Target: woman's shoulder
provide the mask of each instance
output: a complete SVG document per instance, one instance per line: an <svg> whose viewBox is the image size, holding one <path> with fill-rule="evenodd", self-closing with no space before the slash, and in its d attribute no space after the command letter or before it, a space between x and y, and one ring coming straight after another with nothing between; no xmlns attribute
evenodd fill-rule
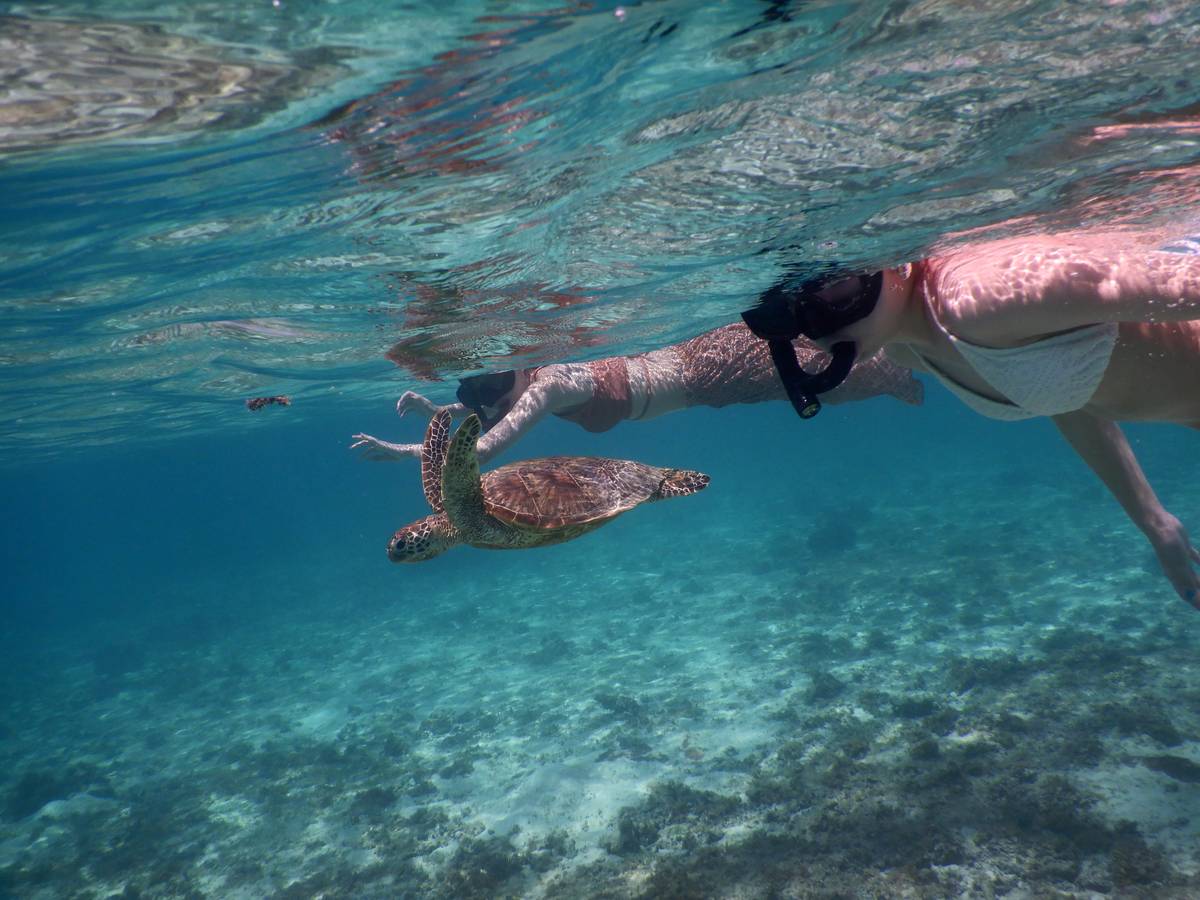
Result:
<svg viewBox="0 0 1200 900"><path fill-rule="evenodd" d="M1082 288L1108 282L1120 257L1138 244L1134 235L1118 232L1068 232L1007 238L954 248L928 262L925 283L926 299L932 314L949 333L970 342L988 346L1006 346L1023 343L1088 322L1080 298L1087 293Z"/></svg>
<svg viewBox="0 0 1200 900"><path fill-rule="evenodd" d="M539 367L531 381L530 388L553 402L575 403L590 396L595 384L594 367L601 360L585 362L555 363Z"/></svg>

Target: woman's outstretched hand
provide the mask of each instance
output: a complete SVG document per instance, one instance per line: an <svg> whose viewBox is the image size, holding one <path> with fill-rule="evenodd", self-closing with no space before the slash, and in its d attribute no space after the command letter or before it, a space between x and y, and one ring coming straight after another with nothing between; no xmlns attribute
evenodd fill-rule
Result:
<svg viewBox="0 0 1200 900"><path fill-rule="evenodd" d="M402 459L410 457L419 459L422 447L420 444L398 444L385 441L363 433L352 435L355 440L349 449L360 449L364 459L388 461Z"/></svg>
<svg viewBox="0 0 1200 900"><path fill-rule="evenodd" d="M1149 537L1163 571L1181 598L1200 610L1200 572L1196 567L1200 562L1200 550L1193 546L1183 525L1176 517L1168 514L1167 518Z"/></svg>
<svg viewBox="0 0 1200 900"><path fill-rule="evenodd" d="M431 417L441 408L422 395L412 391L405 391L396 402L396 413L402 417L406 412L417 410L425 413Z"/></svg>

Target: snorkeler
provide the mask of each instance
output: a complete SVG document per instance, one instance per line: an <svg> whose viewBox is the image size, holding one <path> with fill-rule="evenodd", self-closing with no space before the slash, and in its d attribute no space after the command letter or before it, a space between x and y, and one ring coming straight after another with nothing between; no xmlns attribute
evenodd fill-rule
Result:
<svg viewBox="0 0 1200 900"><path fill-rule="evenodd" d="M604 432L624 420L643 420L692 406L721 407L737 403L753 403L786 398L766 347L741 322L719 328L683 342L643 354L605 358L586 363L545 365L537 368L468 377L461 381L457 394L459 403L445 407L457 418L476 411L486 430L478 445L479 458L484 462L512 445L548 413L569 420L592 432ZM922 402L923 385L909 372L881 355L862 359L847 372L841 385L827 396L830 403L850 402L888 394L914 406ZM420 458L421 444L393 444L365 434L356 434L351 448L361 448L370 459ZM400 397L396 407L400 416L414 409L433 415L440 407L411 390ZM821 366L826 355L803 337L788 346L792 354L807 363Z"/></svg>
<svg viewBox="0 0 1200 900"><path fill-rule="evenodd" d="M872 358L882 347L899 364L928 372L977 412L1002 421L1049 415L1074 451L1092 468L1151 544L1165 575L1181 597L1200 609L1200 556L1180 520L1161 506L1117 421L1159 421L1200 429L1200 256L1195 238L1158 246L1144 235L1075 233L997 240L954 249L916 263L867 275L821 273L807 281L776 284L743 318L768 343L794 405L803 416L816 413L822 393L834 389L856 358ZM819 372L803 372L785 348L800 333L832 353L832 362Z"/></svg>

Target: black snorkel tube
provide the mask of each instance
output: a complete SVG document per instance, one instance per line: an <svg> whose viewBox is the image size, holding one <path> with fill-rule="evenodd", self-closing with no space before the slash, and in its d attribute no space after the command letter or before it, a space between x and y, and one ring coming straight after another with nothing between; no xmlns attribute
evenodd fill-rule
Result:
<svg viewBox="0 0 1200 900"><path fill-rule="evenodd" d="M833 390L846 380L856 360L857 348L853 341L840 341L831 347L831 360L825 368L813 373L805 372L799 363L791 341L802 335L814 340L825 337L869 315L874 309L882 290L882 271L869 275L838 274L821 276L798 284L785 279L761 294L757 306L742 313L743 321L756 336L767 341L772 360L790 401L800 418L811 419L822 407L818 395Z"/></svg>
<svg viewBox="0 0 1200 900"><path fill-rule="evenodd" d="M776 370L782 381L791 404L801 418L806 419L814 417L821 409L822 405L817 395L834 389L848 377L856 358L856 345L849 341L840 342L831 347L832 359L825 369L811 374L804 371L799 364L791 341L770 339L768 345Z"/></svg>

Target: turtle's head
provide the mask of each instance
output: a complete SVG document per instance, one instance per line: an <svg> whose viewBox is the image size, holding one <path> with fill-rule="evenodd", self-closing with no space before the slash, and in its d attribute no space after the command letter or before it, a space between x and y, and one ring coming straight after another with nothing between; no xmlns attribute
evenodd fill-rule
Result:
<svg viewBox="0 0 1200 900"><path fill-rule="evenodd" d="M392 562L408 563L424 561L438 555L460 542L455 531L444 514L436 514L404 527L395 532L389 541L387 549L388 557Z"/></svg>

